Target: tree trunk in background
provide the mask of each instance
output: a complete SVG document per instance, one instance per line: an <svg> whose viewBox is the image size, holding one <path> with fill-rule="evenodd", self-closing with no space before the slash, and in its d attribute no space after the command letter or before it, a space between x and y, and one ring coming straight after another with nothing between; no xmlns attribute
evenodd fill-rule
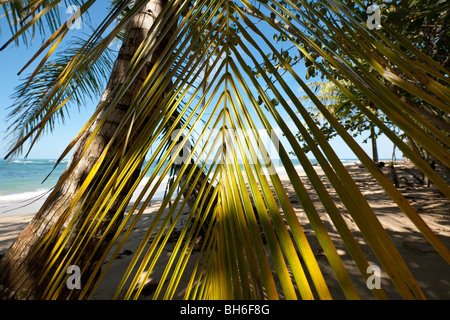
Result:
<svg viewBox="0 0 450 320"><path fill-rule="evenodd" d="M50 255L40 251L40 257L30 257L30 254L58 221L61 216L68 213L70 218L81 206L82 212L78 224L83 222L90 206L83 205L82 198L71 212L66 212L69 205L113 135L128 109L133 97L137 94L144 80L154 63L166 44L164 41L158 48L154 48L153 53L146 66L108 117L84 155L81 154L85 146L99 122L104 116L104 112L101 112L91 126L80 140L68 166L76 160L80 159L75 169L61 187L56 194L45 206L41 215L36 215L27 227L19 236L0 262L0 298L13 299L40 299L44 288L48 285L47 278L43 282L39 283L43 268L43 258ZM110 99L110 92L118 85L131 59L148 32L167 0L150 0L136 16L127 25L123 43L116 60L107 86L101 101L106 101ZM116 214L121 215L115 227L110 230L109 237L114 234L124 213L117 213L118 205L125 196L132 185L128 185L128 190L124 190L103 221L99 232L93 236L92 241L93 246L102 237L109 222ZM108 162L113 157L108 153L98 173L93 181L93 185L105 173ZM130 142L139 133L133 130ZM134 173L135 177L140 173L140 167ZM63 297L69 293L64 292L59 298ZM102 253L100 249L96 256ZM124 134L128 129L124 127ZM84 278L82 274L82 286ZM89 197L94 199L95 195ZM65 225L69 224L67 219ZM58 266L58 261L54 264Z"/></svg>
<svg viewBox="0 0 450 320"><path fill-rule="evenodd" d="M391 162L389 165L389 166L391 173L393 182L396 188L398 188L400 187L397 174L396 173L394 162Z"/></svg>
<svg viewBox="0 0 450 320"><path fill-rule="evenodd" d="M374 127L372 126L370 129L371 133L371 137L372 151L372 157L374 162L378 162L379 161L378 154L376 138L375 131Z"/></svg>

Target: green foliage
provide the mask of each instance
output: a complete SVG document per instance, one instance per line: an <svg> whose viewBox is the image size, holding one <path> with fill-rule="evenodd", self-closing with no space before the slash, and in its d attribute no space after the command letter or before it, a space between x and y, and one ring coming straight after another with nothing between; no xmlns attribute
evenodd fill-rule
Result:
<svg viewBox="0 0 450 320"><path fill-rule="evenodd" d="M329 82L316 81L309 84L311 88L326 107L342 125L343 127L355 137L364 135L363 143L367 143L368 139L376 138L382 133L376 130L376 126L362 112L357 109L350 99L345 96L340 89L336 87L333 83ZM313 105L308 108L316 124L320 129L328 140L329 140L339 135L332 125L325 119L320 111ZM396 130L396 126L381 112L373 107L369 106L370 110L389 128ZM340 83L356 96L363 103L367 104L368 102L353 86L343 81ZM310 149L301 133L297 133L297 137L301 144L304 151L309 153ZM298 98L308 103L310 98L307 96L302 96ZM309 128L307 132L311 132Z"/></svg>
<svg viewBox="0 0 450 320"><path fill-rule="evenodd" d="M450 66L449 50L450 40L450 30L445 27L449 22L450 16L447 3L442 1L417 0L419 1L384 1L380 3L383 25L392 29L381 28L379 32L396 43L396 39L392 37L390 30L395 30L411 43L436 61L447 67ZM331 25L326 25L316 16L296 14L296 18L304 25L319 48L323 48L344 60L353 59L352 67L356 70L361 66L368 65L367 60L357 52L342 46L337 39L327 35L332 25L336 23L330 7L325 1L315 1L310 4L320 15L329 17ZM334 89L330 94L335 95L335 102L327 106L345 128L355 136L362 134L366 135L364 142L373 137L369 129L377 127L342 91L331 83ZM305 78L309 80L315 77L320 77L323 86L327 81L325 74L316 68L316 62L329 74L338 81L346 80L345 76L327 59L317 59L316 50L306 44L303 48L314 60L308 59L301 53L300 58L306 68ZM441 131L448 132L448 125L450 121L448 114L419 99L413 94L398 87L383 79L376 71L372 69L372 74L379 78L399 96L410 104L420 105L420 111L430 117L437 114L445 120L432 121ZM365 106L371 105L370 110L388 127L395 131L402 132L383 112L350 82L346 82L346 88ZM312 105L311 112L316 122L329 140L338 134L333 126L324 119L316 107ZM364 21L368 16L365 9L374 1L363 1L358 4L352 0L345 3L353 13ZM301 133L296 134L306 152L310 150ZM320 92L319 96L326 105L328 98L324 92ZM274 41L286 40L286 36L274 35ZM400 70L395 69L405 80L408 76ZM317 37L316 32L324 32L322 36ZM278 13L285 14L284 10L278 9ZM386 64L386 68L396 68ZM300 43L305 42L300 39L296 39ZM378 131L377 136L382 132ZM427 87L422 89L427 91Z"/></svg>
<svg viewBox="0 0 450 320"><path fill-rule="evenodd" d="M28 23L32 26L25 32L20 35L24 44L29 45L38 34L44 38L47 33L52 34L66 21L60 17L68 15L64 10L72 5L80 7L83 3L83 1L77 0L72 0L56 1L52 4L34 0L15 0L13 1L1 2L0 7L0 15L2 18L7 20L11 34L19 33L21 28ZM83 17L84 21L89 21L88 12ZM15 39L18 46L20 43L19 39ZM0 33L5 31L0 29ZM36 18L36 22L32 20ZM61 3L61 6L56 5Z"/></svg>
<svg viewBox="0 0 450 320"><path fill-rule="evenodd" d="M55 54L54 58L45 63L37 75L29 74L15 90L13 95L14 103L9 107L11 111L7 119L13 121L8 129L12 148L32 131L30 130L39 125L45 117L50 116L44 131L52 131L57 122L63 122L73 112L75 107L84 108L89 101L97 101L103 91L112 68L115 57L114 51L108 47L98 59L83 59L83 66L73 79L67 84L67 88L61 88L58 94L51 98L50 103L63 106L49 114L48 105L44 104L51 88L55 87L63 71L85 45L87 40L79 37L73 37L68 47ZM87 52L100 43L101 39L94 43L90 43L87 48ZM16 154L23 152L22 147L17 150Z"/></svg>
<svg viewBox="0 0 450 320"><path fill-rule="evenodd" d="M347 299L357 299L359 294L334 243L340 241L359 270L363 281L367 279L368 257L344 219L350 218L401 296L406 299L424 299L423 292L376 214L327 140L331 135L338 134L386 192L446 262L450 262L450 252L442 241L421 218L417 212L371 160L348 132L357 124L355 131L368 129L366 119L389 137L446 196L450 198L450 186L388 126L394 124L446 165L450 167L450 152L441 142L450 139L402 101L404 95L442 112L448 112L450 99L448 72L443 66L410 44L409 40L383 25L391 34L366 29L365 7L361 1L276 1L170 0L156 18L141 45L134 51L121 79L95 111L94 115L80 132L88 134L88 144L105 125L111 135L98 158L88 156L93 166L78 183L79 187L63 207L59 222L52 225L30 254L39 259L40 267L33 276L39 281L50 278L41 294L43 298L59 298L65 284L67 266L83 261L82 271L89 270L87 284L80 292L68 294L87 299L102 281L132 232L138 237L133 254L113 297L138 298L157 265L162 268L153 298L173 298L179 289L179 280L186 275L190 281L183 298L202 299L295 299L332 298L321 267L311 247L309 236L320 245L333 274ZM126 26L148 1L136 0L131 8L128 1L117 1L102 23L72 57L67 50L50 61L47 55L31 77L27 99L33 99L45 74L57 77L59 82L49 82L36 110L30 109L30 118L23 123L17 118L18 127L34 126L27 133L41 132L64 106L66 101L54 97L76 97L75 89L99 84L103 74L89 71ZM172 154L179 154L200 122L204 124L185 162L181 165L156 213L147 218L143 214L175 160ZM268 143L260 142L258 128L271 135L276 124L289 142L276 150L291 183L284 185L276 172L270 172L270 161L262 163L258 155L267 155ZM82 147L49 196L48 203L54 200L74 170L84 170L76 164L88 152ZM327 177L322 181L295 136L298 130ZM289 156L287 146L293 150L314 190L308 191ZM145 78L123 109L122 99L142 69L147 71ZM288 193L297 199L312 231L307 237ZM70 31L62 27L40 49L56 48ZM313 92L303 78L319 76L332 82L334 87L324 82ZM105 120L121 107L124 112L113 127ZM177 222L181 229L170 253L164 247L174 235ZM305 99L297 99L300 88L313 103L317 112L304 105ZM201 229L204 237L199 254L192 254ZM326 215L320 215L310 191L317 194ZM134 194L137 198L126 217L120 216ZM383 289L370 289L375 298L383 299L387 296ZM161 48L150 70L145 69L156 48ZM33 25L26 25L13 35L12 42ZM134 173L148 154L149 158L136 179ZM16 116L24 115L26 102L18 105ZM187 213L184 209L192 193L196 196ZM229 130L245 130L248 135L232 135ZM135 233L136 222L143 222L143 232ZM337 231L340 239L327 230L328 224ZM391 84L404 92L403 96L391 90ZM76 145L76 137L67 147L65 154ZM78 218L82 221L78 230L73 227ZM17 149L27 140L26 136L16 144ZM102 237L91 246L94 235ZM97 120L93 133L87 130ZM111 221L105 219L106 214L114 214ZM329 192L325 184L331 184L333 191ZM143 190L137 187L146 180ZM109 235L103 228L113 229ZM288 126L287 117L294 123Z"/></svg>

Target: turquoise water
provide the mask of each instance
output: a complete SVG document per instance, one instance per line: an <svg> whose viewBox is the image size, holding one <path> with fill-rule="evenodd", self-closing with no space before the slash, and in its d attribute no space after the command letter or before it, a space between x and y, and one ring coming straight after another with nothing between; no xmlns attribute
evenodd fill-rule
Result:
<svg viewBox="0 0 450 320"><path fill-rule="evenodd" d="M56 163L56 160L52 159L26 159L22 160L16 160L10 161L0 160L0 203L9 201L22 200L29 198L35 194L39 194L46 190L48 190L56 184L57 180L67 165L67 161L65 161L58 166L48 178L45 182L43 182L47 176L52 170Z"/></svg>
<svg viewBox="0 0 450 320"><path fill-rule="evenodd" d="M43 181L53 169L56 162L56 159L24 159L22 160L14 160L9 162L4 160L0 160L0 203L11 202L28 199L41 194L50 189L55 185L59 177L67 165L67 160L64 160L52 173L44 183ZM344 159L343 162L352 162L357 161L356 159ZM294 166L299 166L298 160L292 159ZM281 167L280 161L275 161L275 167ZM311 160L312 164L317 161ZM147 175L152 174L151 170Z"/></svg>

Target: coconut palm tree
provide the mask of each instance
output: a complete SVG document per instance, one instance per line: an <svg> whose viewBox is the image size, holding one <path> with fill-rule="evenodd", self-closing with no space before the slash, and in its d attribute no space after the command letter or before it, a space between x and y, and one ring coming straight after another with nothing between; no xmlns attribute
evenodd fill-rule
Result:
<svg viewBox="0 0 450 320"><path fill-rule="evenodd" d="M382 79L392 82L437 109L449 113L448 71L390 29L396 41L392 42L376 30L367 28L365 16L358 16L341 0L325 1L169 0L113 1L107 15L75 52L58 69L52 68L52 55L73 32L72 21L57 24L57 1L2 1L2 8L11 23L12 38L6 45L28 39L28 35L45 26L52 32L32 60L48 49L22 89L25 94L42 74L54 73L34 104L19 103L14 113L18 120L11 128L17 140L7 157L18 152L27 140L34 143L75 97L94 88L86 88L86 80L103 76L95 71L113 41L122 42L100 102L90 119L62 154L60 161L74 148L71 160L43 206L0 262L0 296L13 299L89 298L93 296L139 223L146 226L111 298L139 298L157 264L165 263L152 297L170 299L182 289L185 298L219 299L331 299L332 295L310 243L318 241L345 297L356 300L360 295L336 247L336 241L342 242L365 281L370 279L369 262L358 238L350 229L340 208L304 153L295 136L299 130L354 223L402 298L424 298L423 292L388 234L353 179L295 93L301 87L379 184L448 264L450 251L344 128L315 95L304 81L300 64L294 64L284 52L296 51L333 83L422 171L445 196L450 197L450 187L421 158L319 63L324 58L397 126L446 166L450 166L449 135L416 112L390 90ZM150 220L143 213L168 172L173 172L165 197ZM330 219L326 223L289 156L290 150L294 153ZM290 187L314 233L314 239L308 237L288 194ZM76 291L67 287L68 271L74 265L81 269L81 286ZM291 184L283 184L273 165L274 156L279 157ZM86 16L95 0L64 3L80 5L79 16ZM387 298L383 289L376 286L369 288L375 298ZM286 38L287 47L281 47L272 40L274 33ZM325 227L330 221L341 239L336 240ZM281 129L287 143L280 143L274 127ZM163 252L168 241L173 241L168 259ZM189 278L187 288L179 287L181 277ZM295 125L295 130L284 121L287 115ZM261 130L271 136L270 141L264 141ZM133 194L138 199L127 207ZM277 152L267 153L273 143ZM356 1L356 5L365 8L364 2Z"/></svg>

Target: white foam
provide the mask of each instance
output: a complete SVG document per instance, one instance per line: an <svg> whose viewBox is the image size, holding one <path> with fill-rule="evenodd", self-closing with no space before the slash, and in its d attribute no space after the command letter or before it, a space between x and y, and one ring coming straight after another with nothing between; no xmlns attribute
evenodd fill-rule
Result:
<svg viewBox="0 0 450 320"><path fill-rule="evenodd" d="M36 198L40 197L44 195L48 192L48 189L37 189L39 190L20 193L8 194L0 195L0 204L17 202L20 201L32 200Z"/></svg>
<svg viewBox="0 0 450 320"><path fill-rule="evenodd" d="M38 190L19 193L5 194L0 194L0 205L8 204L30 200L30 201L40 197L44 196L48 193L49 189L38 189ZM154 198L162 199L163 198L166 187L168 181L168 177L165 177L160 184L157 189L154 195ZM149 177L144 177L137 187L135 193L134 191L133 200L137 197L149 180ZM156 177L152 183L146 194L149 194L155 185L159 177Z"/></svg>
<svg viewBox="0 0 450 320"><path fill-rule="evenodd" d="M15 163L26 164L31 163L47 163L45 162L40 162L25 160L14 160L10 162Z"/></svg>
<svg viewBox="0 0 450 320"><path fill-rule="evenodd" d="M22 160L12 160L11 163L20 164L44 164L55 163L58 161L56 160L28 160L24 159ZM59 163L66 163L69 161L67 160L63 160Z"/></svg>

